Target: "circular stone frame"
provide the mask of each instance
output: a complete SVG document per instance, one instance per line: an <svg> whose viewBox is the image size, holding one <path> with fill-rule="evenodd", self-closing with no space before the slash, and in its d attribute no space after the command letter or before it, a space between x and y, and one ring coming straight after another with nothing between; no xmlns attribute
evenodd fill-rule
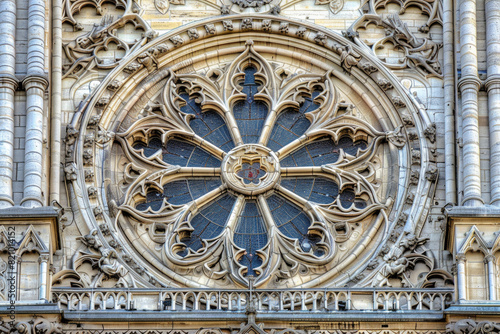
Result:
<svg viewBox="0 0 500 334"><path fill-rule="evenodd" d="M173 72L190 66L196 70L213 61L234 58L245 49L245 40L253 39L256 51L275 54L277 59L288 57L305 68L329 71L358 94L379 120L388 141L393 148L390 155L399 162L394 171L394 177L398 178L396 196L389 199L392 208L386 214L387 220L379 215L373 224L373 228L362 236L349 255L321 276L300 284L301 287L342 286L351 283L359 286L367 285L374 272L353 283L351 278L367 270L368 263L379 255L383 247L395 245L403 236L403 231L419 235L431 205L437 179L436 159L431 152L433 144L424 134L432 124L427 113L391 72L375 57L343 37L327 29L305 22L268 15L232 15L195 22L158 37L130 55L102 81L100 85L81 105L69 126L79 130L78 140L67 147L66 173L74 194L85 194L72 197L72 207L78 216L76 221L81 231L97 230L96 235L107 248L116 245L119 260L143 286L154 286L151 282L164 286L179 286L202 287L212 286L212 282L197 282L183 277L184 263L174 264L170 267L158 262L143 245L132 245L126 238L133 239L136 234L124 220L119 208L120 203L110 199L101 184L108 182L100 178L100 171L108 161L114 133L125 130L120 127L125 116L150 88L160 83ZM195 39L188 38L188 30L196 29L200 36ZM125 179L136 177L136 171L125 171ZM91 188L97 189L97 196L87 196L87 190ZM378 245L366 248L375 239ZM136 271L136 267L147 267L145 271ZM388 90L386 82L392 85Z"/></svg>

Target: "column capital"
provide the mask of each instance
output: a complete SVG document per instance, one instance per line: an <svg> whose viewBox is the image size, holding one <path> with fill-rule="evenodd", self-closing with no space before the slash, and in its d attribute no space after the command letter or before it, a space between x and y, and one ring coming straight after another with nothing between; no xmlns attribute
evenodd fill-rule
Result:
<svg viewBox="0 0 500 334"><path fill-rule="evenodd" d="M485 80L484 84L487 92L492 89L500 89L500 75L498 74L494 74L496 75L487 76L489 77Z"/></svg>
<svg viewBox="0 0 500 334"><path fill-rule="evenodd" d="M44 91L47 89L49 82L46 75L42 75L36 74L38 75L29 75L24 78L22 82L26 90L27 90L33 87L42 89Z"/></svg>
<svg viewBox="0 0 500 334"><path fill-rule="evenodd" d="M14 91L19 85L19 81L14 75L6 73L0 73L0 88L12 88Z"/></svg>
<svg viewBox="0 0 500 334"><path fill-rule="evenodd" d="M38 259L39 263L45 262L46 263L48 262L50 257L49 254L40 254L39 258Z"/></svg>
<svg viewBox="0 0 500 334"><path fill-rule="evenodd" d="M464 253L458 253L460 254L456 254L455 258L457 263L465 263L466 259L466 257Z"/></svg>
<svg viewBox="0 0 500 334"><path fill-rule="evenodd" d="M460 91L462 91L468 88L470 89L474 89L477 91L479 91L482 82L481 81L477 76L469 75L460 78L457 85Z"/></svg>
<svg viewBox="0 0 500 334"><path fill-rule="evenodd" d="M485 255L484 262L486 265L489 262L494 262L495 260L495 256L491 254L490 254L486 256Z"/></svg>

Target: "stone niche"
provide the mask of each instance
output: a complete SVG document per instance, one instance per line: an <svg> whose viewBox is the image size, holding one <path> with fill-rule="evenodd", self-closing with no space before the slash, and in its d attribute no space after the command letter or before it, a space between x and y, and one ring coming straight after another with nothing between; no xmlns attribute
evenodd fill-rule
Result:
<svg viewBox="0 0 500 334"><path fill-rule="evenodd" d="M10 298L10 294L15 293L16 300L23 301L50 300L49 282L50 276L49 269L52 263L52 257L55 251L60 249L59 231L57 225L58 212L51 208L26 210L17 208L2 210L10 211L0 217L0 301L6 301Z"/></svg>

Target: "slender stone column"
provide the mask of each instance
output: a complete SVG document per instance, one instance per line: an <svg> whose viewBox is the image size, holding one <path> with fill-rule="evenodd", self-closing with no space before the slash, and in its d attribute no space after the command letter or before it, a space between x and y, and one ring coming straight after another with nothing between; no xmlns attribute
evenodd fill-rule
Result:
<svg viewBox="0 0 500 334"><path fill-rule="evenodd" d="M460 51L461 61L461 78L458 83L462 98L462 123L463 153L464 197L461 205L470 206L478 206L484 203L481 196L480 164L479 145L478 102L478 93L481 83L478 76L477 58L476 15L476 0L462 0L460 6L460 41L461 47Z"/></svg>
<svg viewBox="0 0 500 334"><path fill-rule="evenodd" d="M486 26L487 65L487 79L485 84L488 94L489 127L490 133L490 152L491 204L500 206L500 2L497 0L485 0Z"/></svg>
<svg viewBox="0 0 500 334"><path fill-rule="evenodd" d="M445 107L444 119L445 141L445 169L446 203L450 203L455 204L457 200L456 191L456 170L455 161L456 157L455 148L455 117L454 113L455 107L455 89L454 32L453 0L443 0L443 42L444 64L443 70L444 82L444 99Z"/></svg>
<svg viewBox="0 0 500 334"><path fill-rule="evenodd" d="M61 151L61 115L62 93L62 5L62 0L53 0L52 5L52 13L53 17L52 24L53 40L52 59L51 95L52 99L51 118L51 158L50 181L50 204L54 201L59 202L59 191L61 179L60 177L61 161L60 157Z"/></svg>
<svg viewBox="0 0 500 334"><path fill-rule="evenodd" d="M16 22L16 0L4 0L0 2L0 11L1 15L0 22L0 208L9 207L15 205L12 198L13 156L14 148L13 144L14 140L14 92L17 86L17 80L15 76L15 44Z"/></svg>
<svg viewBox="0 0 500 334"><path fill-rule="evenodd" d="M26 113L27 117L26 122L25 155L24 180L24 195L21 205L25 207L39 207L43 205L42 196L42 160L43 138L42 134L43 128L43 111L44 93L48 84L44 71L45 51L44 39L45 35L44 27L45 25L45 0L30 0L29 5L28 18L29 22L28 39L28 47L27 76L23 82L27 94Z"/></svg>
<svg viewBox="0 0 500 334"><path fill-rule="evenodd" d="M465 267L465 263L466 259L465 254L457 254L456 256L457 268L457 275L458 297L458 302L460 303L465 301L466 299L466 282Z"/></svg>
<svg viewBox="0 0 500 334"><path fill-rule="evenodd" d="M47 283L48 269L48 265L49 255L47 254L41 254L39 258L40 267L39 286L39 300L47 300Z"/></svg>
<svg viewBox="0 0 500 334"><path fill-rule="evenodd" d="M485 257L484 261L487 265L488 273L488 282L489 300L496 300L496 288L497 288L495 280L495 256L494 256L490 254Z"/></svg>

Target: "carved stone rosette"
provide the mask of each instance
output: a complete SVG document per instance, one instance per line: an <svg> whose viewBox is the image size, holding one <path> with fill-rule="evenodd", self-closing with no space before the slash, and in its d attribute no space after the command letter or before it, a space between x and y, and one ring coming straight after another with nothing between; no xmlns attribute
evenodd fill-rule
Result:
<svg viewBox="0 0 500 334"><path fill-rule="evenodd" d="M142 286L239 287L248 285L252 275L258 287L369 286L373 280L380 286L422 286L426 275L412 272L415 261L424 262L425 272L433 271L434 261L424 247L425 240L418 237L434 192L437 177L426 177L431 162L430 139L423 134L431 122L421 107L373 56L341 36L313 25L269 15L254 14L251 21L241 15L225 16L190 24L184 29L156 38L144 48L135 50L96 88L87 105L72 121L78 131L67 161L75 161L69 182L75 194L84 194L73 203L75 212L83 212L91 246L79 253L100 268L103 277L119 279L117 285ZM243 41L236 47L229 34ZM154 63L146 64L143 55L154 58ZM408 137L408 131L416 134L412 141ZM177 61L189 55L190 61ZM418 160L412 158L416 151L420 155Z"/></svg>

